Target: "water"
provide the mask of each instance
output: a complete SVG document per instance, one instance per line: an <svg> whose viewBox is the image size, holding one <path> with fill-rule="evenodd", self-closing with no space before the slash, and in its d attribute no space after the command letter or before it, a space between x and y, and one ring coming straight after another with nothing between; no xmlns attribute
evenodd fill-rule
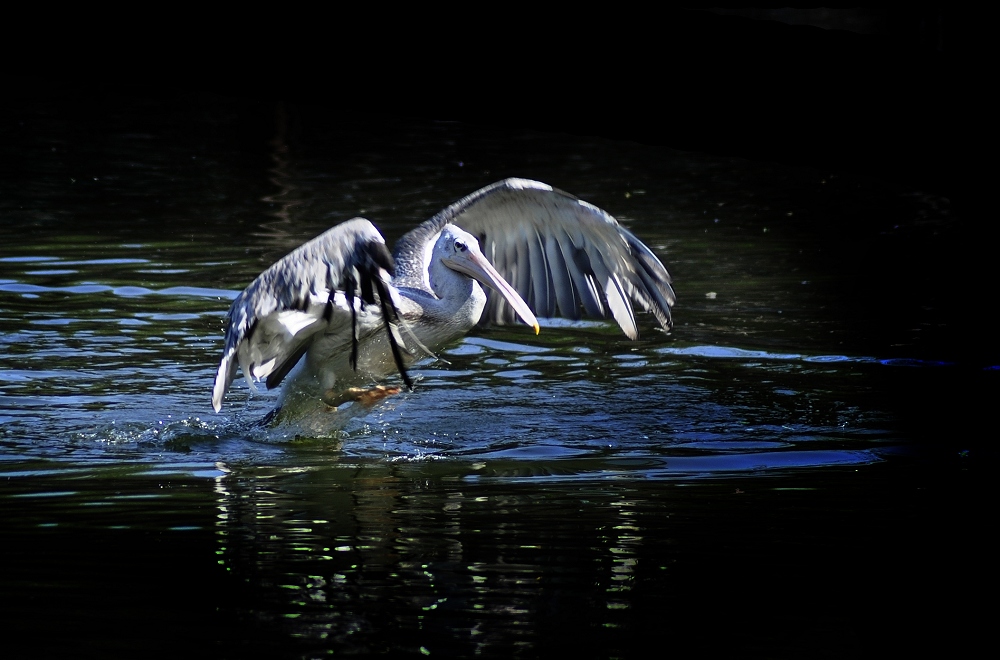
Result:
<svg viewBox="0 0 1000 660"><path fill-rule="evenodd" d="M27 100L6 109L0 153L13 172L0 185L0 506L3 512L3 620L38 656L87 648L98 656L131 656L193 644L222 657L366 654L537 656L577 648L599 656L632 656L648 641L678 649L798 656L917 644L890 637L877 622L888 610L903 616L903 638L937 619L936 599L912 575L947 598L965 593L950 576L981 577L979 510L990 501L991 439L975 425L997 385L988 352L959 341L950 280L927 268L927 257L968 240L967 227L932 193L831 173L583 137L395 119L340 122L316 110L197 98L157 102L117 97L88 104ZM646 319L633 343L607 323L546 321L539 337L523 327L482 329L413 370L417 385L320 439L264 432L256 425L277 400L236 381L220 416L211 411L210 389L222 348L223 318L233 297L268 264L336 222L361 214L377 223L390 242L453 200L507 175L540 179L605 208L660 254L674 277L679 299L670 335ZM954 611L973 622L977 615L959 604Z"/></svg>

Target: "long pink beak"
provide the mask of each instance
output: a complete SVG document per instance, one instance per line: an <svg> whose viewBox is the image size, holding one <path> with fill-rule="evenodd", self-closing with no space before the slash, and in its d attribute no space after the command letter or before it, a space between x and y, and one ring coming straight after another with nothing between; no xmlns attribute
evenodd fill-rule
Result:
<svg viewBox="0 0 1000 660"><path fill-rule="evenodd" d="M517 292L499 273L475 245L468 245L468 249L451 257L443 258L442 262L451 269L465 274L475 279L482 284L489 287L503 296L507 302L524 322L535 329L536 336L539 332L540 328L536 318L526 303Z"/></svg>

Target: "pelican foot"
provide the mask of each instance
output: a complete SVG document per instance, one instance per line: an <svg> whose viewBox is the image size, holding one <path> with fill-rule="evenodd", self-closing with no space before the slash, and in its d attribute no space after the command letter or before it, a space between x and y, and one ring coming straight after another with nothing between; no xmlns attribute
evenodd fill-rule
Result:
<svg viewBox="0 0 1000 660"><path fill-rule="evenodd" d="M380 385L372 388L350 388L345 391L328 390L322 397L323 402L332 408L336 408L348 402L356 402L364 406L369 407L390 396L397 394L401 391L401 387Z"/></svg>

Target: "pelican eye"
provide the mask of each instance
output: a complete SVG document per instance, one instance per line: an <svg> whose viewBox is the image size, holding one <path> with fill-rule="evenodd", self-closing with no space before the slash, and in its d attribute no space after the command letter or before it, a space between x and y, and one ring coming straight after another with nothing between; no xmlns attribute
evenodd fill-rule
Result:
<svg viewBox="0 0 1000 660"><path fill-rule="evenodd" d="M456 240L455 242L455 246L456 250L460 252L464 252L468 249L466 243L460 240Z"/></svg>

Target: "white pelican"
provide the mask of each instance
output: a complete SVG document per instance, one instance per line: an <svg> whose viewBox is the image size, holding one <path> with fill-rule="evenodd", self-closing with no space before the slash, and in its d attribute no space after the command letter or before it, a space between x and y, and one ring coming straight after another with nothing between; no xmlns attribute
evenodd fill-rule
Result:
<svg viewBox="0 0 1000 660"><path fill-rule="evenodd" d="M539 332L536 316L579 319L582 313L595 318L613 318L630 339L639 337L633 303L652 314L662 328L669 331L675 298L668 272L651 250L603 210L544 184L524 179L507 179L483 188L451 205L400 238L392 257L379 231L366 219L356 218L336 226L291 252L256 278L234 301L227 316L225 347L213 389L212 405L218 413L239 365L248 382L265 380L268 389L278 386L296 366L282 393L280 408L286 408L291 400L327 410L350 400L372 402L400 388L371 387L397 370L408 387L412 385L405 367L461 337L482 320L505 325L519 319Z"/></svg>

